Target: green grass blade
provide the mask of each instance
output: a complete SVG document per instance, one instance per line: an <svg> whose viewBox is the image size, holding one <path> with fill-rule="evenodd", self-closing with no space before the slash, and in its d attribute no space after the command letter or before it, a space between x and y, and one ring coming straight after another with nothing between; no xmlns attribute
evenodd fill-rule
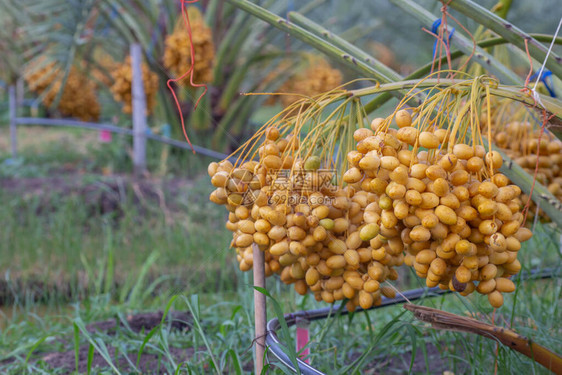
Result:
<svg viewBox="0 0 562 375"><path fill-rule="evenodd" d="M79 370L79 359L80 339L79 335L80 331L78 325L75 323L73 323L73 329L75 356L75 367L77 374Z"/></svg>
<svg viewBox="0 0 562 375"><path fill-rule="evenodd" d="M167 304L165 309L163 312L162 318L160 323L158 332L160 337L160 343L163 349L163 353L171 364L173 368L176 368L177 366L173 357L170 352L169 347L169 331L161 329L164 327L164 323L173 304L177 298L177 295L173 296Z"/></svg>
<svg viewBox="0 0 562 375"><path fill-rule="evenodd" d="M174 373L175 375L179 375L180 373L180 371L184 364L186 364L187 367L187 363L183 362L182 362L180 363L179 363Z"/></svg>
<svg viewBox="0 0 562 375"><path fill-rule="evenodd" d="M234 367L235 373L238 375L242 375L243 373L243 368L241 364L240 359L238 355L234 350L235 349L231 349L227 351L227 356L230 356L232 362Z"/></svg>
<svg viewBox="0 0 562 375"><path fill-rule="evenodd" d="M107 268L106 266L107 264L107 253L106 253L101 256L101 257L97 259L97 276L95 280L94 281L94 291L96 295L97 295L101 294L102 290L103 282L105 278L105 272Z"/></svg>
<svg viewBox="0 0 562 375"><path fill-rule="evenodd" d="M88 375L91 374L92 364L93 364L94 350L95 350L93 345L91 344L90 344L88 349L87 362L87 373ZM78 373L78 369L77 367L77 371Z"/></svg>
<svg viewBox="0 0 562 375"><path fill-rule="evenodd" d="M365 314L363 314L365 318L367 326L367 329L369 333L369 337L371 341L374 341L374 335L373 328L370 317L368 312L365 312Z"/></svg>
<svg viewBox="0 0 562 375"><path fill-rule="evenodd" d="M424 341L424 345L421 346L424 358L424 362L426 366L426 374L430 375L429 371L429 367L430 369L428 354L427 350L427 346L425 342Z"/></svg>
<svg viewBox="0 0 562 375"><path fill-rule="evenodd" d="M178 297L178 295L174 295L168 302L164 311L163 314L160 324L162 326L163 326L168 313L176 300Z"/></svg>
<svg viewBox="0 0 562 375"><path fill-rule="evenodd" d="M151 330L149 332L144 339L139 349L137 356L136 366L138 367L139 366L142 355L147 344L157 331L158 332L162 325L160 324L156 326Z"/></svg>
<svg viewBox="0 0 562 375"><path fill-rule="evenodd" d="M141 373L141 371L139 369L127 354L128 351L127 346L125 343L120 343L120 345L119 347L122 354L123 352L123 356L122 357L136 373Z"/></svg>
<svg viewBox="0 0 562 375"><path fill-rule="evenodd" d="M25 360L25 364L27 365L31 356L33 353L41 343L43 343L46 339L50 337L50 335L46 335L37 340L37 341L30 349L30 350L27 355Z"/></svg>
<svg viewBox="0 0 562 375"><path fill-rule="evenodd" d="M157 251L151 253L144 263L140 271L135 284L132 289L128 299L128 302L133 305L138 302L139 296L141 295L142 289L144 285L145 278L148 272L153 264L157 259L159 255Z"/></svg>
<svg viewBox="0 0 562 375"><path fill-rule="evenodd" d="M97 338L93 338L88 331L82 320L80 318L76 318L73 323L75 330L75 338L76 336L76 329L78 328L80 332L102 357L113 370L117 374L121 374L111 359L109 353L105 344L101 339ZM79 351L79 346L78 344L77 349L75 349ZM76 363L78 364L78 360Z"/></svg>
<svg viewBox="0 0 562 375"><path fill-rule="evenodd" d="M406 327L411 340L412 346L411 352L412 350L410 365L409 369L409 373L411 373L414 365L417 351L417 333L415 329L412 325L407 325Z"/></svg>

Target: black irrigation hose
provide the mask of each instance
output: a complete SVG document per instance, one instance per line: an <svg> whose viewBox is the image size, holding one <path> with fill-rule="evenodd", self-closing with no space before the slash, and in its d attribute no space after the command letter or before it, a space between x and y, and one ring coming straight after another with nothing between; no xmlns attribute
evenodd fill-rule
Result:
<svg viewBox="0 0 562 375"><path fill-rule="evenodd" d="M280 362L296 373L293 363L286 353L282 350L279 339L277 335L280 325L278 318L274 318L267 322L267 331L266 342L268 353L272 353ZM302 311L283 315L289 327L296 324L297 320L304 319L310 321L324 319L330 316L337 315L346 315L350 313L343 305L339 305L337 308L333 306L319 309ZM371 307L369 310L375 309L386 306L394 305L403 302L450 293L450 290L443 290L437 287L432 288L421 288L409 290L394 298L389 298L383 297L380 305ZM529 272L522 272L521 275L522 280L537 279L544 279L556 277L560 277L560 267L538 270L536 269ZM305 375L325 375L324 373L314 368L297 357L298 366L301 373ZM355 312L366 311L358 307Z"/></svg>

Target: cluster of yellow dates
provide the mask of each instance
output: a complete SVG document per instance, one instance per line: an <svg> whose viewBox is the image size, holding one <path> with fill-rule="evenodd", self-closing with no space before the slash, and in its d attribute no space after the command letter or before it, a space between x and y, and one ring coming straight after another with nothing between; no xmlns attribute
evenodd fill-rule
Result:
<svg viewBox="0 0 562 375"><path fill-rule="evenodd" d="M382 296L395 296L393 288L382 283L398 278L395 267L405 264L414 268L418 276L425 279L428 286L456 291L466 296L474 291L487 295L492 307L501 307L504 293L514 292L515 286L509 277L519 272L521 266L516 257L522 243L531 237L531 231L523 227L521 190L498 171L503 162L499 152L486 152L483 146L460 143L449 144L448 129L419 129L413 125L410 112L401 109L393 116L398 129L388 127L392 118L372 120L371 128L360 128L353 134L355 149L347 153L348 168L343 175L343 185L334 180L337 172L323 168L331 164L328 159L298 152L299 142L293 136L281 137L276 127L269 128L258 153L260 159L232 164L228 160L208 165L211 182L217 188L210 196L211 201L226 206L229 212L227 226L233 233L232 247L236 248L240 269L246 271L252 268L254 243L265 253L267 275L279 273L283 282L293 284L300 295L312 291L317 299L330 303L347 298L347 308L353 310L358 306L365 308L380 304Z"/></svg>
<svg viewBox="0 0 562 375"><path fill-rule="evenodd" d="M199 83L207 83L213 81L213 67L215 56L215 48L212 36L212 29L206 25L202 16L196 7L188 7L188 11L191 30L191 42L193 45L194 59L193 74L194 82ZM185 28L183 19L179 19L173 33L166 36L163 60L163 65L173 73L177 78L185 73L191 66L191 46L188 32ZM186 78L186 84L190 78Z"/></svg>
<svg viewBox="0 0 562 375"><path fill-rule="evenodd" d="M291 77L281 86L280 91L287 93L295 93L292 95L284 95L280 96L281 103L286 107L305 97L313 97L321 93L330 91L342 84L342 74L338 69L331 67L329 63L325 60L320 58L315 58L307 69Z"/></svg>
<svg viewBox="0 0 562 375"><path fill-rule="evenodd" d="M560 206L560 201L562 201L562 142L546 129L541 135L541 130L534 127L527 121L512 121L503 126L499 126L493 125L491 131L495 144L499 147L516 163L532 176L536 175L537 181L544 185L557 200L557 202L547 202L547 204L554 204ZM522 194L521 198L523 202L527 202L529 197L526 195ZM530 211L534 214L536 207L533 202ZM540 210L539 215L545 218L545 214Z"/></svg>
<svg viewBox="0 0 562 375"><path fill-rule="evenodd" d="M52 62L41 66L32 66L25 76L26 81L31 91L40 94L44 94L43 104L49 108L54 102L61 89L62 91L57 109L59 110L62 115L76 118L85 121L97 121L100 115L101 109L97 96L95 85L86 75L82 73L75 67L71 67L67 79L63 88L62 83L64 74L61 69L56 66L56 63ZM44 64L40 60L37 64Z"/></svg>
<svg viewBox="0 0 562 375"><path fill-rule="evenodd" d="M515 286L508 277L519 272L521 266L516 257L522 243L531 237L531 231L521 226L523 219L519 187L509 184L508 178L497 171L502 165L501 155L494 151L486 153L483 146L459 143L448 146L448 129L422 130L412 126L409 111L397 111L395 119L398 129L389 128L385 119L375 119L370 129L360 129L356 131L357 150L347 154L351 167L343 177L347 185L377 194L378 210L364 220L380 223L381 234L371 241L371 247L394 252L403 250L405 264L414 268L419 277L425 278L428 286L437 286L467 295L475 290L487 295L491 306L498 307L504 303L502 293L514 292ZM399 248L393 250L391 244Z"/></svg>

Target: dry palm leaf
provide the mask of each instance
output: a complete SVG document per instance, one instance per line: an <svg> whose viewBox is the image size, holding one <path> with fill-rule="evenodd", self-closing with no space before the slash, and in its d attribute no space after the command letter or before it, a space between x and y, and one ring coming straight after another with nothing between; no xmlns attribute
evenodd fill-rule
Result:
<svg viewBox="0 0 562 375"><path fill-rule="evenodd" d="M546 348L524 337L509 329L492 325L470 318L457 315L429 307L412 304L404 304L404 308L412 312L415 318L431 324L433 328L450 330L477 334L490 339L495 339L508 347L521 353L537 362L556 374L562 374L562 357Z"/></svg>

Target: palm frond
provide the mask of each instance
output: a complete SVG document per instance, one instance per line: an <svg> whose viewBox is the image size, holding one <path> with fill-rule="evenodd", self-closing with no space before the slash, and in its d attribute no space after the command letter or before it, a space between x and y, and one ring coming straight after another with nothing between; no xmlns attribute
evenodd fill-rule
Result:
<svg viewBox="0 0 562 375"><path fill-rule="evenodd" d="M448 2L448 6L454 9L484 26L493 31L524 52L526 51L526 45L528 46L529 54L535 59L542 62L546 59L546 55L548 48L516 26L483 7L469 0L455 0ZM562 77L562 58L555 53L551 53L546 63L546 67L552 71L557 77Z"/></svg>
<svg viewBox="0 0 562 375"><path fill-rule="evenodd" d="M497 76L502 82L517 85L522 85L524 81L511 70L502 64L495 58L474 42L462 34L458 30L451 39L451 44L456 46L466 55L473 55L473 59L481 65L486 70ZM438 16L436 16L411 0L389 0L394 4L398 6L421 22L429 29Z"/></svg>

